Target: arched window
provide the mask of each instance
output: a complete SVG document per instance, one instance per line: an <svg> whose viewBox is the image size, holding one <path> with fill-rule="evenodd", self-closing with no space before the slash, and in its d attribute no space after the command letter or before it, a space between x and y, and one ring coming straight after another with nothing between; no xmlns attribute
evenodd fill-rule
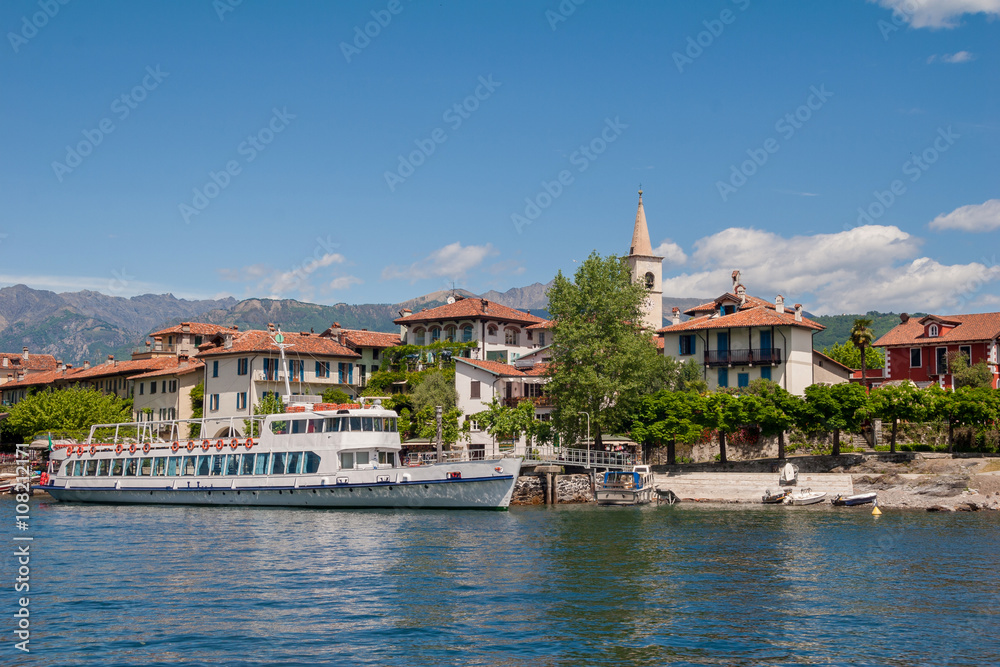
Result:
<svg viewBox="0 0 1000 667"><path fill-rule="evenodd" d="M497 333L498 329L496 325L489 325L487 330L489 336L495 336Z"/></svg>
<svg viewBox="0 0 1000 667"><path fill-rule="evenodd" d="M471 342L473 334L473 329L472 325L465 325L462 329L462 342Z"/></svg>
<svg viewBox="0 0 1000 667"><path fill-rule="evenodd" d="M453 325L448 325L445 329L445 340L449 342L455 342L456 327Z"/></svg>
<svg viewBox="0 0 1000 667"><path fill-rule="evenodd" d="M645 274L645 285L647 290L652 290L655 284L655 278L651 271Z"/></svg>
<svg viewBox="0 0 1000 667"><path fill-rule="evenodd" d="M931 324L928 330L929 337L937 337L939 334L939 329L937 324Z"/></svg>
<svg viewBox="0 0 1000 667"><path fill-rule="evenodd" d="M414 331L415 341L416 345L425 345L425 329L420 328Z"/></svg>
<svg viewBox="0 0 1000 667"><path fill-rule="evenodd" d="M510 345L517 345L517 334L519 333L518 329L511 327L505 328L505 344Z"/></svg>
<svg viewBox="0 0 1000 667"><path fill-rule="evenodd" d="M441 331L440 327L435 326L430 329L430 337L431 343L440 341Z"/></svg>

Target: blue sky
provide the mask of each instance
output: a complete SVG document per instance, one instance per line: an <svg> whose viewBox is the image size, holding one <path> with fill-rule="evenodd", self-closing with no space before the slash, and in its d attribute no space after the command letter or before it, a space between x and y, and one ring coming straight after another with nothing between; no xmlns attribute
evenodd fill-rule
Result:
<svg viewBox="0 0 1000 667"><path fill-rule="evenodd" d="M1000 310L998 155L1000 151L1000 0L888 0L827 3L736 1L613 3L575 0L539 2L194 2L102 4L16 0L0 5L3 214L0 218L0 282L63 291L93 289L117 295L170 292L182 297L277 296L327 303L394 302L455 285L479 292L548 281L559 270L570 273L590 253L627 252L640 182L653 244L664 256L664 293L677 296L713 296L728 289L731 269L740 268L749 292L768 299L779 293L817 313L917 310L948 313Z"/></svg>

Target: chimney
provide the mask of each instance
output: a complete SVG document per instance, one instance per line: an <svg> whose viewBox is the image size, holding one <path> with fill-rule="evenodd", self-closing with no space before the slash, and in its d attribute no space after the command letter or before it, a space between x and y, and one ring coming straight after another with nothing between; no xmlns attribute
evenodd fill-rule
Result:
<svg viewBox="0 0 1000 667"><path fill-rule="evenodd" d="M737 269L732 272L733 290L735 294L736 287L740 284L741 278L741 272Z"/></svg>
<svg viewBox="0 0 1000 667"><path fill-rule="evenodd" d="M233 335L230 333L226 333L224 339L224 349L231 349L233 342Z"/></svg>
<svg viewBox="0 0 1000 667"><path fill-rule="evenodd" d="M785 312L784 306L784 297L780 294L775 297L775 309L777 313L782 314Z"/></svg>
<svg viewBox="0 0 1000 667"><path fill-rule="evenodd" d="M402 324L400 326L400 338L403 344L406 344L407 326L408 325ZM399 311L400 317L406 317L412 314L412 310L405 308Z"/></svg>
<svg viewBox="0 0 1000 667"><path fill-rule="evenodd" d="M178 361L181 362L187 362L189 358L188 355L184 354L179 354L178 357Z"/></svg>
<svg viewBox="0 0 1000 667"><path fill-rule="evenodd" d="M795 306L795 321L800 322L802 321L802 305L797 303Z"/></svg>
<svg viewBox="0 0 1000 667"><path fill-rule="evenodd" d="M146 348L146 352L150 352L151 347L151 343L148 339L145 343Z"/></svg>
<svg viewBox="0 0 1000 667"><path fill-rule="evenodd" d="M3 368L7 368L9 365L9 361L8 359L5 355L0 362L0 364Z"/></svg>
<svg viewBox="0 0 1000 667"><path fill-rule="evenodd" d="M329 330L330 336L331 339L336 340L339 344L343 344L343 331L339 322L334 322L331 326Z"/></svg>
<svg viewBox="0 0 1000 667"><path fill-rule="evenodd" d="M23 359L28 361L29 357L29 348L27 347L23 347Z"/></svg>
<svg viewBox="0 0 1000 667"><path fill-rule="evenodd" d="M269 332L274 333L275 331L275 327L273 323L268 323L267 327Z"/></svg>
<svg viewBox="0 0 1000 667"><path fill-rule="evenodd" d="M680 324L681 321L680 316L680 312L678 307L673 307L672 312L672 325Z"/></svg>
<svg viewBox="0 0 1000 667"><path fill-rule="evenodd" d="M84 363L83 367L84 369L88 369L90 368L90 364L89 360L85 360Z"/></svg>
<svg viewBox="0 0 1000 667"><path fill-rule="evenodd" d="M481 304L484 315L488 313L488 308L489 304L488 300L484 299L481 299Z"/></svg>
<svg viewBox="0 0 1000 667"><path fill-rule="evenodd" d="M909 314L904 312L900 314L900 319L902 324L904 324L908 322L909 318Z"/></svg>
<svg viewBox="0 0 1000 667"><path fill-rule="evenodd" d="M181 331L184 333L190 333L190 323L188 322L182 322L181 325Z"/></svg>
<svg viewBox="0 0 1000 667"><path fill-rule="evenodd" d="M60 361L57 361L57 365L60 371L65 371L66 369L66 365L62 360L58 360Z"/></svg>
<svg viewBox="0 0 1000 667"><path fill-rule="evenodd" d="M232 331L237 331L239 330L237 325L234 324L231 328Z"/></svg>
<svg viewBox="0 0 1000 667"><path fill-rule="evenodd" d="M112 365L114 365L114 356L113 354L109 354L107 360L107 364Z"/></svg>

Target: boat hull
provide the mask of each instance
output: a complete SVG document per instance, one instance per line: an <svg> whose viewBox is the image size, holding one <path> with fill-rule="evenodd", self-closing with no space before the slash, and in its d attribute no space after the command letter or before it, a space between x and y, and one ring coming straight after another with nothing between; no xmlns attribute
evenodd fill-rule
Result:
<svg viewBox="0 0 1000 667"><path fill-rule="evenodd" d="M791 504L798 506L815 504L821 502L826 495L825 493L821 493L817 494L812 494L805 496L799 496L791 495Z"/></svg>
<svg viewBox="0 0 1000 667"><path fill-rule="evenodd" d="M596 502L600 505L639 505L651 503L653 500L653 491L652 487L632 490L626 489L598 489L596 492Z"/></svg>
<svg viewBox="0 0 1000 667"><path fill-rule="evenodd" d="M854 506L867 504L875 502L877 494L873 493L867 494L860 494L845 497L839 496L832 501L832 504L838 506Z"/></svg>

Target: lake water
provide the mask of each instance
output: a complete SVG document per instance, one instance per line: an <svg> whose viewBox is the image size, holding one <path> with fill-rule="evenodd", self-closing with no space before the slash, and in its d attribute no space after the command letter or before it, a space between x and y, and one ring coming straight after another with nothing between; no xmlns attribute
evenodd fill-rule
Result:
<svg viewBox="0 0 1000 667"><path fill-rule="evenodd" d="M285 664L656 665L1000 665L1000 558L1000 515L888 512L876 519L868 509L697 506L512 508L509 512L423 511L337 511L284 509L85 506L32 501L31 655L13 650L12 593L5 593L0 664L60 665ZM10 582L16 571L7 530L3 579ZM13 504L2 502L5 526L12 524Z"/></svg>

